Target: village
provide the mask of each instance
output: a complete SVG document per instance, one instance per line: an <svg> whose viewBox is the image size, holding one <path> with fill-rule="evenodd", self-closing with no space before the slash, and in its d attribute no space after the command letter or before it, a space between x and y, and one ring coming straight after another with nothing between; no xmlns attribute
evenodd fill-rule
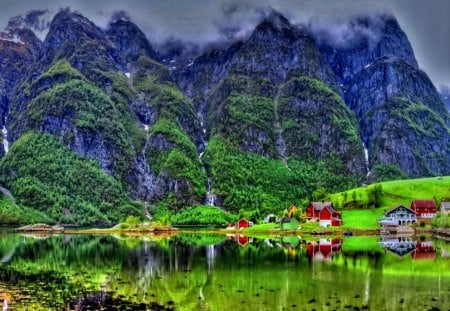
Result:
<svg viewBox="0 0 450 311"><path fill-rule="evenodd" d="M423 228L431 223L438 213L450 214L450 202L442 202L439 209L433 199L412 200L410 207L398 205L386 211L383 216L377 219L380 226L380 235L378 245L387 251L402 257L410 255L413 260L432 260L437 256L437 251L430 237L422 237L418 240L413 237L415 227ZM330 261L335 254L342 252L343 238L335 235L331 236L321 236L315 239L304 240L297 234L285 236L281 235L273 239L266 238L264 243L270 247L282 247L290 256L295 256L299 250L299 245L304 244L307 257L314 261ZM317 222L322 228L341 227L343 223L342 214L334 209L332 202L311 202L300 217L306 218L306 222ZM278 219L272 214L265 216L265 223L275 222L280 225L278 230L288 232L300 232L302 223L298 220L299 210L295 205L291 205L284 217ZM228 234L228 240L233 241L244 247L254 242L255 239L244 234ZM227 229L242 230L253 227L253 223L242 217L236 224L229 225ZM349 236L348 232L344 231L341 236ZM445 253L441 256L448 258L450 254Z"/></svg>
<svg viewBox="0 0 450 311"><path fill-rule="evenodd" d="M416 199L411 202L410 208L402 205L398 205L386 211L383 217L378 218L378 222L381 227L381 232L397 232L410 231L415 226L421 226L430 225L432 220L436 217L438 210L436 203L433 199ZM272 214L267 215L264 219L264 223L278 223L281 230L288 230L293 231L301 229L301 222L318 222L320 226L324 228L333 227L340 227L345 223L341 213L335 210L332 202L323 202L310 202L304 213L295 205L291 205L283 217L279 218ZM241 218L234 224L229 224L227 230L242 230L253 226L253 222L249 221L245 218ZM442 202L440 206L440 213L445 214L450 214L450 202Z"/></svg>

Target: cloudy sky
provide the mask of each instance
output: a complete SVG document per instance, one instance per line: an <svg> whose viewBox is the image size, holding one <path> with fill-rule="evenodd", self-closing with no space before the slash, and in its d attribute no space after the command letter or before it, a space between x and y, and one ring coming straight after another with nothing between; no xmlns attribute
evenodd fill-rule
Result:
<svg viewBox="0 0 450 311"><path fill-rule="evenodd" d="M345 23L354 15L368 13L393 13L412 43L420 67L427 72L437 87L444 85L450 88L450 0L271 0L167 0L163 1L155 0L50 0L35 1L31 0L0 0L1 7L0 16L0 29L4 29L10 18L19 15L24 15L28 10L48 9L49 13L44 17L50 19L60 8L67 7L78 11L101 26L105 26L114 12L123 11L127 12L132 20L146 33L151 42L157 45L170 38L179 39L204 44L223 40L230 36L245 36L254 26L263 12L269 7L284 13L293 23L321 23L326 26L345 30Z"/></svg>

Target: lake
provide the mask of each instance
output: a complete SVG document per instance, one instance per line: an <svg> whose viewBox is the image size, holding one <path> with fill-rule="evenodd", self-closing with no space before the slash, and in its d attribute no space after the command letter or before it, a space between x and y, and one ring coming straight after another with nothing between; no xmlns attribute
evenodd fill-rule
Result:
<svg viewBox="0 0 450 311"><path fill-rule="evenodd" d="M3 232L0 236L0 302L5 310L389 310L448 310L450 303L450 243L428 237L403 238L391 237L305 238L293 236L252 238L236 235L179 234L169 237L144 236L132 237L108 235L55 235L51 236L25 235Z"/></svg>

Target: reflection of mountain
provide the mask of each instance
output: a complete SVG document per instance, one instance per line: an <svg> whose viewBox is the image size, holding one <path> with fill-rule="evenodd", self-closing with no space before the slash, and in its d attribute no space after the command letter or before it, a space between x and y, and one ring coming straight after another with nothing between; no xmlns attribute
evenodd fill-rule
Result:
<svg viewBox="0 0 450 311"><path fill-rule="evenodd" d="M342 247L342 240L336 238L334 239L322 239L318 242L314 241L307 243L307 250L306 252L308 257L314 261L326 261L331 260L334 254L340 252Z"/></svg>

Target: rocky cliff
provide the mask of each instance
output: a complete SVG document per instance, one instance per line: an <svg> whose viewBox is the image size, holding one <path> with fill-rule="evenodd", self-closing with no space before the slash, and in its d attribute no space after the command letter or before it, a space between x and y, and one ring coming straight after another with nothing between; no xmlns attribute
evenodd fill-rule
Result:
<svg viewBox="0 0 450 311"><path fill-rule="evenodd" d="M31 170L20 170L15 156L25 163L35 163L25 141L50 144L47 134L55 138L49 150L76 154L70 167L77 165L79 157L96 161L101 172L95 167L82 171L92 180L100 180L107 186L105 173L118 182L114 187L116 195L128 198L114 200L128 206L130 198L149 202L173 209L201 203L216 204L231 210L244 209L264 212L280 210L288 203L310 195L316 190L335 191L358 185L361 181L383 179L383 172L394 171L400 176L425 176L450 173L449 114L431 81L419 68L407 38L393 17L385 16L377 18L377 39L361 36L344 45L326 41L306 26L293 25L281 15L273 11L261 21L247 39L209 51L194 58L163 59L140 29L129 20L121 19L112 22L107 29L102 29L81 15L65 9L55 16L43 43L27 28L7 28L0 40L1 69L0 85L2 124L6 124L8 142L15 146L0 164L0 179L24 205L43 211L47 205L53 220L68 220L95 207L86 207L90 199L99 200L96 196L81 200L67 194L67 175L54 173L54 178L29 176ZM63 163L42 155L39 166L54 165L64 171ZM359 18L354 21L360 27L374 28L370 18ZM83 185L72 191L96 191L96 185ZM55 193L44 200L34 200L40 191ZM113 222L124 213L111 213L106 219ZM19 190L28 186L26 196Z"/></svg>

